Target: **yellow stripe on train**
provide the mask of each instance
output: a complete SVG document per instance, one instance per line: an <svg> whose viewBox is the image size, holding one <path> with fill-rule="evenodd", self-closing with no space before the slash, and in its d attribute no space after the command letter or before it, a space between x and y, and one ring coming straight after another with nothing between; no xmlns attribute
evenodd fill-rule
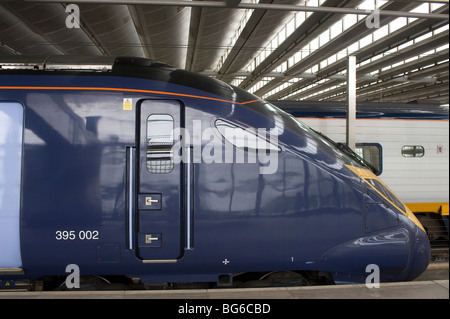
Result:
<svg viewBox="0 0 450 319"><path fill-rule="evenodd" d="M435 202L433 203L405 203L405 204L412 212L417 213L424 213L426 212L431 213L435 213L440 214L444 216L448 216L449 214L449 203L447 202Z"/></svg>

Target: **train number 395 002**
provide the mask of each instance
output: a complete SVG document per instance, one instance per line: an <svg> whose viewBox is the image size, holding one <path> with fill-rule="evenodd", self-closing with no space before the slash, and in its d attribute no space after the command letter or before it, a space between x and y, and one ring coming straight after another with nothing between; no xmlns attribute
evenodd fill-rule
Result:
<svg viewBox="0 0 450 319"><path fill-rule="evenodd" d="M99 238L99 231L97 230L82 230L78 231L70 230L57 230L55 233L55 238L60 241L61 240L65 241L66 240L77 240L75 239L84 240L98 240Z"/></svg>

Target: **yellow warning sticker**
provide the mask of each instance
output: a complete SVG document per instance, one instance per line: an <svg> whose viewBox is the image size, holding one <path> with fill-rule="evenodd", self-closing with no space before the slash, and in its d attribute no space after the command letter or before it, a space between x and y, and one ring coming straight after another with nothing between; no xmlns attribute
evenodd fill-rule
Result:
<svg viewBox="0 0 450 319"><path fill-rule="evenodd" d="M123 110L130 111L132 110L132 99L130 98L124 98L123 101Z"/></svg>
<svg viewBox="0 0 450 319"><path fill-rule="evenodd" d="M13 280L9 281L9 280L6 281L0 280L0 289L7 288L15 288L15 282Z"/></svg>

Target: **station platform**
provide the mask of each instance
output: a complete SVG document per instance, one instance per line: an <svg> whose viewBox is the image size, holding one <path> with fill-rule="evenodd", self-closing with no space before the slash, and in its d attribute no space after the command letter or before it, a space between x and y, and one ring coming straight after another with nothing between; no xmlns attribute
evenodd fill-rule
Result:
<svg viewBox="0 0 450 319"><path fill-rule="evenodd" d="M274 299L278 300L315 299L449 299L449 263L431 263L426 271L412 282L381 283L379 288L369 288L365 284L349 285L329 285L294 287L252 288L232 288L198 289L150 290L113 290L91 291L76 290L68 291L27 291L23 289L0 290L0 300L5 299L144 299L157 301L162 299L171 300L228 300L232 299L237 300L264 300Z"/></svg>
<svg viewBox="0 0 450 319"><path fill-rule="evenodd" d="M215 289L162 290L81 291L51 291L37 292L15 291L0 291L0 299L449 299L449 279L441 280L418 281L395 283L382 283L379 288L368 288L365 284L355 285L345 285L298 287L265 288Z"/></svg>

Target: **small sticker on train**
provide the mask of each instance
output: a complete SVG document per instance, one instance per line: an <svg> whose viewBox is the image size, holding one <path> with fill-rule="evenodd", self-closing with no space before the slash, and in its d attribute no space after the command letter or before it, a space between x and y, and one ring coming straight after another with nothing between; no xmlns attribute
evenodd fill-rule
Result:
<svg viewBox="0 0 450 319"><path fill-rule="evenodd" d="M128 98L124 98L123 101L123 110L130 111L132 110L132 99Z"/></svg>

